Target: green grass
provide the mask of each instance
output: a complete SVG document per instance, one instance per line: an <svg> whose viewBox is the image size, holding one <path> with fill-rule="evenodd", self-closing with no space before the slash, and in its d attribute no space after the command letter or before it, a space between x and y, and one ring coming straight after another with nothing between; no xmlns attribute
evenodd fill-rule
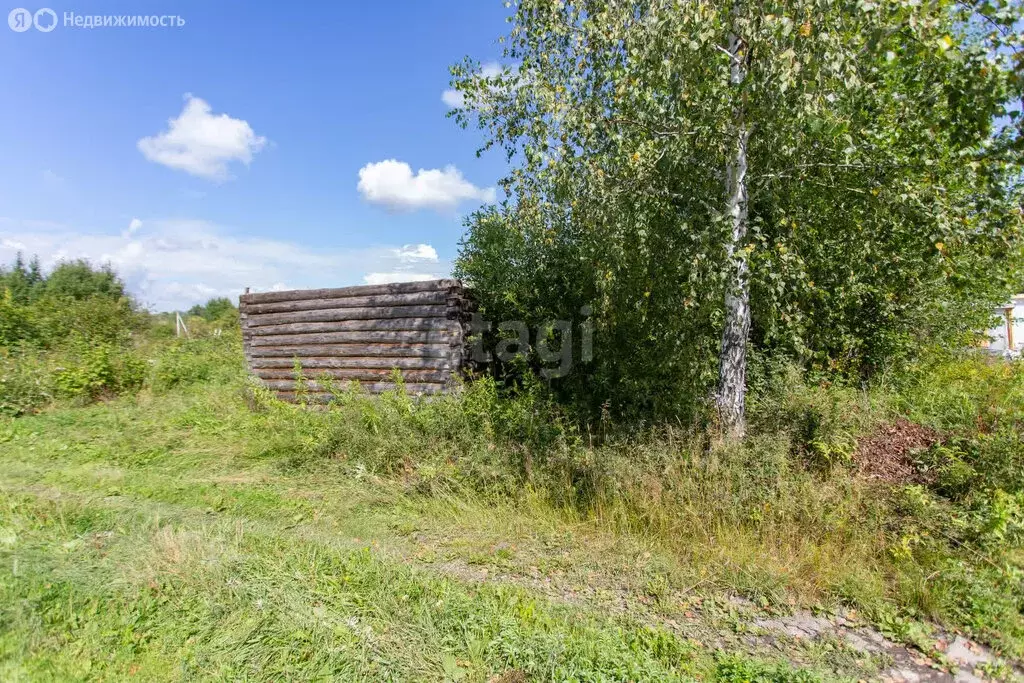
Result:
<svg viewBox="0 0 1024 683"><path fill-rule="evenodd" d="M989 478L995 466L1012 468L1020 369L963 364L943 366L900 394L792 385L761 398L754 409L758 432L744 446L722 446L701 432L668 428L595 438L565 421L538 395L501 400L484 384L461 397L417 404L403 396L349 397L327 411L273 403L226 368L224 347L215 343L205 350L178 345L157 350L163 379L140 393L82 407L57 407L0 423L0 676L7 680L239 678L339 678L357 680L796 680L870 677L883 663L835 643L765 643L748 638L753 617L799 608L857 608L892 636L928 648L927 620L962 629L1019 659L1022 655L1020 518L1014 491L994 497L982 476L954 499L923 487L890 490L864 483L845 470L849 440L898 411L976 442L954 455Z"/></svg>
<svg viewBox="0 0 1024 683"><path fill-rule="evenodd" d="M201 675L280 678L301 672L302 677L339 676L370 680L443 678L516 668L545 679L586 677L674 679L691 665L690 650L666 634L634 625L543 606L521 592L500 587L471 590L450 579L428 577L376 556L372 548L313 531L288 533L279 525L264 526L239 519L211 519L175 507L147 506L142 510L25 496L8 501L15 527L43 527L35 533L25 531L19 573L3 582L14 628L4 642L5 656L21 663L7 672L79 677L96 667L121 676L135 669L147 677Z"/></svg>
<svg viewBox="0 0 1024 683"><path fill-rule="evenodd" d="M494 503L467 495L418 493L414 483L349 472L335 461L297 468L294 462L267 454L264 428L278 425L275 417L248 411L236 387L204 387L194 390L55 411L6 423L0 431L2 507L0 511L0 677L9 680L143 677L147 679L205 677L276 679L338 677L356 680L486 680L501 674L508 680L673 680L712 675L717 669L714 648L672 632L655 621L601 608L600 602L533 591L513 581L479 581L471 576L479 566L495 569L522 561L522 548L547 547L541 556L529 556L547 572L565 572L572 564L565 555L583 545L575 532L594 537L594 526L572 521L540 502ZM616 561L624 571L635 551L628 540L613 540L615 562L590 564L584 552L580 564L607 572L599 581L614 582ZM790 672L788 664L753 658L750 666ZM825 660L808 663L828 671ZM509 545L495 548L496 537Z"/></svg>

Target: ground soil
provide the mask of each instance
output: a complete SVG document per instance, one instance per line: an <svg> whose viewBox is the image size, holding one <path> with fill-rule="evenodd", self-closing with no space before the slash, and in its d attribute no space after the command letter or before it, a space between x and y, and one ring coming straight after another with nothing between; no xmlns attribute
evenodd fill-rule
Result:
<svg viewBox="0 0 1024 683"><path fill-rule="evenodd" d="M882 425L869 435L859 440L853 458L856 469L865 478L889 484L918 483L927 483L927 475L921 472L914 462L916 456L942 440L939 433L927 427L900 418L895 421Z"/></svg>

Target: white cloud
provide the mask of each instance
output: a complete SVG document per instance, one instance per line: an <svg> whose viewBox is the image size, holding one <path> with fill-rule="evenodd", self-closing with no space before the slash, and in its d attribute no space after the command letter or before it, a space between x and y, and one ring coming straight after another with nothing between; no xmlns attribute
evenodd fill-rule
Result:
<svg viewBox="0 0 1024 683"><path fill-rule="evenodd" d="M213 224L196 220L145 220L145 229L129 234L85 231L68 226L0 218L0 263L10 263L19 250L27 257L37 253L46 269L61 259L85 258L96 264L110 262L141 302L156 310L182 310L215 296L225 296L235 299L249 286L254 291L340 286L379 281L406 281L447 277L451 264L436 258L436 250L428 244L399 246L387 245L350 249L333 248L233 234Z"/></svg>
<svg viewBox="0 0 1024 683"><path fill-rule="evenodd" d="M132 218L126 231L121 234L125 237L129 237L135 234L142 226L142 221L137 218Z"/></svg>
<svg viewBox="0 0 1024 683"><path fill-rule="evenodd" d="M462 201L473 200L484 202L493 202L495 198L495 188L478 188L464 178L459 170L453 166L448 166L443 169L421 169L414 175L408 163L392 159L368 164L359 170L358 190L367 201L383 205L394 210L411 210L425 208L440 210L451 210Z"/></svg>
<svg viewBox="0 0 1024 683"><path fill-rule="evenodd" d="M450 108L455 109L462 109L465 105L465 97L463 93L454 89L447 89L442 92L441 100ZM478 73L481 76L487 78L494 78L502 74L504 70L502 66L496 62L487 62L482 65ZM515 67L510 68L515 72Z"/></svg>
<svg viewBox="0 0 1024 683"><path fill-rule="evenodd" d="M250 163L253 155L261 150L267 143L266 137L257 136L248 122L222 114L214 115L209 104L201 99L186 93L186 103L180 115L170 120L168 129L154 136L141 138L137 144L138 148L148 160L207 179L222 180L229 178L228 166L232 162Z"/></svg>
<svg viewBox="0 0 1024 683"><path fill-rule="evenodd" d="M405 282L437 279L441 277L435 274L417 273L413 273L400 271L394 272L378 272L368 273L364 278L364 283L370 285L387 284L397 282Z"/></svg>
<svg viewBox="0 0 1024 683"><path fill-rule="evenodd" d="M431 245L425 244L416 244L414 245L406 245L396 250L396 254L400 260L404 262L425 261L438 262L438 255L435 249Z"/></svg>
<svg viewBox="0 0 1024 683"><path fill-rule="evenodd" d="M460 109L464 107L465 103L465 98L464 94L457 90L453 89L445 89L442 93L441 99L450 109Z"/></svg>

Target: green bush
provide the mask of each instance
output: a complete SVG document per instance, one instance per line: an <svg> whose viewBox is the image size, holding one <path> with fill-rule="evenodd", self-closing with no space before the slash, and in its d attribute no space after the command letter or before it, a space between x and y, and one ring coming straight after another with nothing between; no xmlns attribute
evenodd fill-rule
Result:
<svg viewBox="0 0 1024 683"><path fill-rule="evenodd" d="M149 340L159 342L166 342L176 338L177 334L173 317L169 317L165 314L157 314L149 317L146 321L144 328L145 337Z"/></svg>
<svg viewBox="0 0 1024 683"><path fill-rule="evenodd" d="M928 471L934 472L936 490L947 497L957 500L965 497L973 487L978 478L978 472L964 460L962 451L958 448L951 444L936 444L921 456L922 463Z"/></svg>
<svg viewBox="0 0 1024 683"><path fill-rule="evenodd" d="M44 345L50 348L60 348L71 339L82 338L95 342L115 344L126 344L130 338L132 331L138 328L140 323L131 301L126 298L112 299L97 294L81 299L58 297L47 295L34 302L31 308Z"/></svg>
<svg viewBox="0 0 1024 683"><path fill-rule="evenodd" d="M127 340L132 331L139 328L142 318L133 299L126 294L124 284L109 266L95 267L83 260L60 263L47 275L42 274L37 258L27 268L20 255L10 269L0 267L0 346L27 344L49 348L59 348L73 338L82 337L95 341L122 343Z"/></svg>
<svg viewBox="0 0 1024 683"><path fill-rule="evenodd" d="M970 512L971 530L980 545L987 547L1006 546L1020 548L1024 539L1024 492L1012 494L996 488L980 499Z"/></svg>
<svg viewBox="0 0 1024 683"><path fill-rule="evenodd" d="M897 399L899 407L914 420L935 428L945 436L944 442L923 455L924 464L936 473L938 490L956 500L968 498L971 494L1000 489L1013 493L1024 492L1024 426L1019 419L1024 413L1024 362L991 358L978 353L970 353L957 358L947 358L923 368L916 381L902 389Z"/></svg>
<svg viewBox="0 0 1024 683"><path fill-rule="evenodd" d="M83 260L62 263L44 276L36 258L28 266L20 256L9 269L0 267L0 352L4 353L0 376L0 413L18 415L33 411L56 398L86 401L139 390L147 376L147 364L140 358L139 349L157 355L152 381L157 389L237 375L240 365L237 311L228 299L214 300L199 310L205 317L191 318L197 337L212 337L229 333L221 339L172 341L173 327L167 325L167 316L151 316L140 310L115 272L109 266L95 267Z"/></svg>
<svg viewBox="0 0 1024 683"><path fill-rule="evenodd" d="M142 385L146 371L146 363L130 350L104 341L88 341L79 337L59 359L60 365L54 370L53 381L58 396L63 398L93 400L106 396L112 396L137 390Z"/></svg>
<svg viewBox="0 0 1024 683"><path fill-rule="evenodd" d="M0 414L14 417L35 412L53 400L54 389L48 367L44 358L39 352L26 348L12 355L0 351Z"/></svg>
<svg viewBox="0 0 1024 683"><path fill-rule="evenodd" d="M808 382L806 375L793 365L781 364L771 369L759 368L760 376L750 396L750 420L754 432L760 434L785 433L792 438L794 451L813 467L822 470L850 464L856 445L856 436L868 430L886 409L884 405L873 404L870 398L864 393L846 386L825 381L815 384Z"/></svg>
<svg viewBox="0 0 1024 683"><path fill-rule="evenodd" d="M970 433L995 431L1002 424L1013 426L1024 410L1024 360L1009 361L977 352L965 352L954 356L940 356L918 367L913 381L906 383L899 393L899 407L914 420L944 432Z"/></svg>
<svg viewBox="0 0 1024 683"><path fill-rule="evenodd" d="M25 343L35 343L38 339L38 331L34 322L29 308L16 302L9 290L0 291L0 347L10 347Z"/></svg>
<svg viewBox="0 0 1024 683"><path fill-rule="evenodd" d="M236 331L218 336L193 339L181 338L168 342L163 342L163 347L157 352L152 375L152 387L158 391L166 391L175 387L216 380L226 381L241 375L243 371L240 334Z"/></svg>
<svg viewBox="0 0 1024 683"><path fill-rule="evenodd" d="M0 412L16 416L37 410L57 397L80 400L89 400L136 390L145 377L145 365L129 347L133 330L138 329L141 318L132 299L125 295L124 285L109 267L95 268L84 261L61 263L47 276L43 275L37 259L26 267L20 256L10 270L0 267L0 350L4 354L0 372Z"/></svg>

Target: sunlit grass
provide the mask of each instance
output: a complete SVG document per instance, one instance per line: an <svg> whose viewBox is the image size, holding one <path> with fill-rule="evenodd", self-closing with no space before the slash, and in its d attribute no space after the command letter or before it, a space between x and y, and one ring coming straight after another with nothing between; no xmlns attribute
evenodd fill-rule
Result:
<svg viewBox="0 0 1024 683"><path fill-rule="evenodd" d="M358 680L486 680L499 675L576 680L667 679L724 672L715 641L732 628L728 596L742 596L763 610L856 607L898 636L915 620L932 619L963 629L1020 657L1023 639L1018 590L997 571L1022 565L1013 537L980 551L949 545L930 530L958 508L924 490L894 491L857 480L842 465L809 461L780 415L791 408L759 407L764 418L757 435L741 447L710 443L701 433L664 430L609 438L593 444L557 420L539 430L529 421L544 418L542 405L496 399L484 387L457 398L418 404L404 397L349 397L331 410L313 410L271 402L237 377L188 383L82 407L60 407L0 423L0 610L0 678L11 679L106 677L344 678ZM895 398L837 391L801 394L799 410L828 403L821 440L865 428L892 413ZM1009 388L983 399L951 399L936 392L976 392L966 380L923 389L918 419L977 421L977 414L957 407L977 400L1015 401ZM840 652L811 649L802 664L827 676L866 674ZM693 623L678 627L694 603L705 606ZM726 647L745 652L739 636Z"/></svg>

